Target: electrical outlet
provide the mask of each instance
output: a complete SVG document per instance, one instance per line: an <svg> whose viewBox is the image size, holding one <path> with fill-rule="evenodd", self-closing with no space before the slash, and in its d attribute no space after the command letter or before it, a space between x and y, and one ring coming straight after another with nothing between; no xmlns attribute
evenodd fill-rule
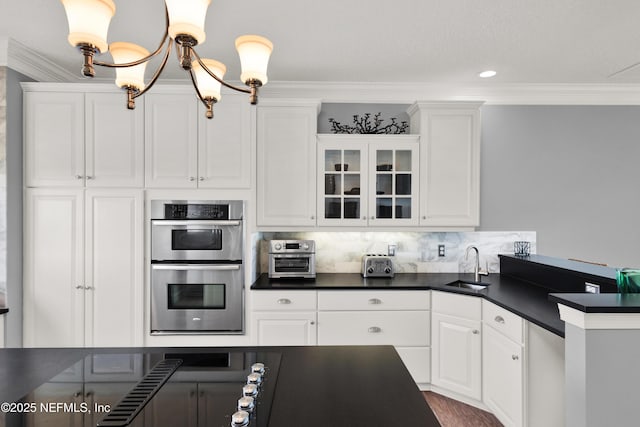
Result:
<svg viewBox="0 0 640 427"><path fill-rule="evenodd" d="M445 245L443 244L439 244L438 247L438 256L441 257L445 257Z"/></svg>
<svg viewBox="0 0 640 427"><path fill-rule="evenodd" d="M600 286L596 284L588 283L590 282L585 282L585 292L590 293L592 293L596 294L600 293Z"/></svg>

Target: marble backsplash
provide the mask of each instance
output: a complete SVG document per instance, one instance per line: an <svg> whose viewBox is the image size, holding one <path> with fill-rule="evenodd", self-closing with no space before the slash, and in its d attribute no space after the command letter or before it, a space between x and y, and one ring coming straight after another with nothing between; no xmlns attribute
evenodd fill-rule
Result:
<svg viewBox="0 0 640 427"><path fill-rule="evenodd" d="M536 254L536 232L515 231L513 232L333 232L264 232L254 241L257 245L254 254L258 255L260 272L268 272L268 240L277 239L308 239L316 241L316 272L321 273L335 272L350 273L360 273L362 255L368 253L387 254L389 245L396 245L396 254L394 258L394 265L397 273L456 272L473 272L474 257L465 258L466 248L472 245L478 248L480 255L480 265L483 270L487 268L491 272L499 272L499 263L498 254L513 254L515 241L529 241L531 245L530 250L531 254ZM438 245L444 245L446 255L441 257L438 253Z"/></svg>

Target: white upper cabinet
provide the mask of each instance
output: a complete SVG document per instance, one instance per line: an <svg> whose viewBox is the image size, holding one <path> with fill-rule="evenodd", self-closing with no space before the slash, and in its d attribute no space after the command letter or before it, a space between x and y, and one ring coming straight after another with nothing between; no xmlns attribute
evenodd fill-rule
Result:
<svg viewBox="0 0 640 427"><path fill-rule="evenodd" d="M317 117L320 104L312 101L280 100L264 100L259 105L257 111L257 226L315 226L316 196L316 147Z"/></svg>
<svg viewBox="0 0 640 427"><path fill-rule="evenodd" d="M419 136L409 135L318 135L318 224L338 226L397 226L418 224L418 190Z"/></svg>
<svg viewBox="0 0 640 427"><path fill-rule="evenodd" d="M144 95L145 115L145 142L146 186L154 188L180 188L197 186L197 159L198 125L197 120L198 110L197 102L193 94L148 93Z"/></svg>
<svg viewBox="0 0 640 427"><path fill-rule="evenodd" d="M25 166L25 183L27 187L44 186L59 186L82 187L84 183L84 94L80 93L36 92L25 92L24 98Z"/></svg>
<svg viewBox="0 0 640 427"><path fill-rule="evenodd" d="M142 187L144 179L143 167L144 161L144 109L142 105L133 110L127 109L125 105L126 99L122 93L87 93L85 97L85 132L86 136L85 163L85 172L86 186Z"/></svg>
<svg viewBox="0 0 640 427"><path fill-rule="evenodd" d="M202 188L251 188L252 143L252 124L251 115L252 109L247 94L224 94L219 104L214 105L214 119L205 118L205 107L199 102L198 121L198 186Z"/></svg>
<svg viewBox="0 0 640 427"><path fill-rule="evenodd" d="M140 187L143 183L143 109L126 110L122 93L90 93L41 91L37 92L25 91L25 178L27 187L50 186L79 187Z"/></svg>
<svg viewBox="0 0 640 427"><path fill-rule="evenodd" d="M408 111L411 118L411 132L420 134L421 141L420 168L420 225L440 227L445 226L474 227L479 225L480 152L480 102L454 102L417 102Z"/></svg>
<svg viewBox="0 0 640 427"><path fill-rule="evenodd" d="M235 95L225 94L219 105L214 106L214 119L205 118L204 108L194 94L185 92L183 93L153 93L145 95L146 127L145 139L146 143L146 186L153 188L251 188L251 154L252 128L250 104L246 95Z"/></svg>

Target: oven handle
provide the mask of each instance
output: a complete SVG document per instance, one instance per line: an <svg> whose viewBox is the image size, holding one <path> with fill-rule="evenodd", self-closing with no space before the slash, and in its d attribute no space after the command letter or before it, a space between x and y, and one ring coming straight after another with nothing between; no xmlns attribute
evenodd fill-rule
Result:
<svg viewBox="0 0 640 427"><path fill-rule="evenodd" d="M207 271L211 270L220 271L225 271L240 270L242 264L217 264L213 265L193 264L152 264L152 270L194 270Z"/></svg>
<svg viewBox="0 0 640 427"><path fill-rule="evenodd" d="M174 226L197 225L202 225L225 226L241 226L241 220L172 220L152 220L153 225L166 226Z"/></svg>

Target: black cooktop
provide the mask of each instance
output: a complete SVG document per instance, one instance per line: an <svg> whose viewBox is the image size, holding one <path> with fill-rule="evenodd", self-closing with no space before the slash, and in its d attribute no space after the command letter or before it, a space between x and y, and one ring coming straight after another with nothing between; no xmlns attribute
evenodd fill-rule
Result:
<svg viewBox="0 0 640 427"><path fill-rule="evenodd" d="M92 354L77 362L26 395L4 409L6 427L50 425L64 427L90 426L113 427L124 426L147 427L181 426L188 427L210 426L215 427L232 427L232 418L238 421L248 415L248 422L240 425L252 427L267 427L281 359L280 353L264 351L197 352L195 353L150 353ZM241 409L247 413L239 412L239 405L244 405Z"/></svg>

